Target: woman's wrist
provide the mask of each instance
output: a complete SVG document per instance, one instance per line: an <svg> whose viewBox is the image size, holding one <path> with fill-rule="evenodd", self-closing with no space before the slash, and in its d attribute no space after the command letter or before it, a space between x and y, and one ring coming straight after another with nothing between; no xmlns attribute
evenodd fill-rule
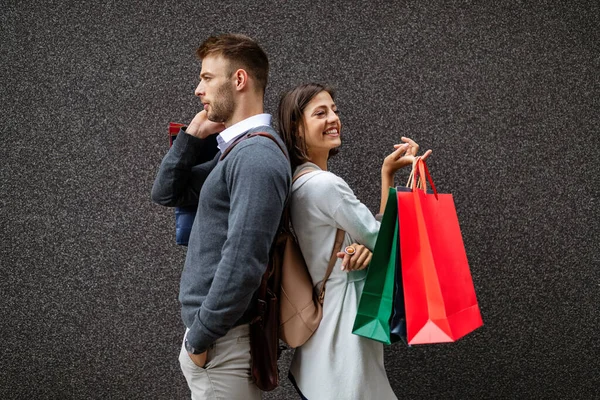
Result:
<svg viewBox="0 0 600 400"><path fill-rule="evenodd" d="M393 181L394 177L394 172L389 170L386 168L382 167L381 172L381 177L382 181L386 180L389 181Z"/></svg>

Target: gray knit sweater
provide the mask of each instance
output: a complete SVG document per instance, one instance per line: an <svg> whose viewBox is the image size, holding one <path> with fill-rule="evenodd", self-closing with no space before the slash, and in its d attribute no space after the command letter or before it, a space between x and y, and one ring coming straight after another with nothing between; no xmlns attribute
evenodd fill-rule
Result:
<svg viewBox="0 0 600 400"><path fill-rule="evenodd" d="M198 210L190 236L185 264L181 278L179 299L182 305L182 320L190 330L186 339L196 350L203 351L218 338L223 336L234 326L249 322L253 313L254 297L266 267L269 253L291 185L291 171L289 163L282 151L272 140L262 137L254 137L240 142L222 161L218 161L219 153L211 160L199 160L199 154L209 154L206 141L181 132L161 164L152 192L152 200L166 206L188 205L198 198ZM270 127L263 126L247 131L252 132L266 131L272 135L285 147L275 131Z"/></svg>

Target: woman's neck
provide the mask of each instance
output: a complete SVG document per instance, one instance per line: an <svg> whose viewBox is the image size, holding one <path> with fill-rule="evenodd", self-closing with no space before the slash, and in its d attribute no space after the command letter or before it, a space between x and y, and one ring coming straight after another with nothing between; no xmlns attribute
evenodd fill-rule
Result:
<svg viewBox="0 0 600 400"><path fill-rule="evenodd" d="M318 166L321 170L326 171L327 171L327 166L328 154L320 155L310 155L309 153L309 161L313 163Z"/></svg>

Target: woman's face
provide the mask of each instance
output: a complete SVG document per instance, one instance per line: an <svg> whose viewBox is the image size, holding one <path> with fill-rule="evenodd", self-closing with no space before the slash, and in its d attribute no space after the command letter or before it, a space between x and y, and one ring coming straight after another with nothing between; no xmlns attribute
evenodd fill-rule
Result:
<svg viewBox="0 0 600 400"><path fill-rule="evenodd" d="M338 113L337 108L330 94L326 91L323 91L318 94L308 103L303 112L303 119L304 125L301 129L300 134L305 141L309 157L312 158L319 154L329 154L330 150L341 145L340 133L341 131L341 123L338 117Z"/></svg>

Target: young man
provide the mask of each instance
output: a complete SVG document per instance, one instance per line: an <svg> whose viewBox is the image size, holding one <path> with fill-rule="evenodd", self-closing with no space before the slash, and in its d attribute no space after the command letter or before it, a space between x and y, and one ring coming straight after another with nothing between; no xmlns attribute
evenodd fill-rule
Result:
<svg viewBox="0 0 600 400"><path fill-rule="evenodd" d="M274 136L285 150L285 146L271 125L271 115L263 113L263 101L268 75L268 58L256 42L246 36L227 34L207 39L196 52L202 62L199 84L195 91L204 108L181 132L161 164L152 192L153 201L166 206L198 205L196 218L190 235L185 265L182 273L179 298L182 305L182 319L187 328L180 356L181 367L192 393L192 399L260 399L260 391L251 380L250 367L249 324L254 314L254 296L266 267L271 246L291 184L290 164L281 149L271 139L259 136L241 141L220 161L220 156L240 136L250 132L266 132Z"/></svg>

